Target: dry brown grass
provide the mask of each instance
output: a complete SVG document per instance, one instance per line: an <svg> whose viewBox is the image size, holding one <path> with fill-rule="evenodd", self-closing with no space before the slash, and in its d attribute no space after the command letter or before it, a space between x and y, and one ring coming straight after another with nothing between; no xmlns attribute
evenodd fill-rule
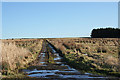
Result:
<svg viewBox="0 0 120 80"><path fill-rule="evenodd" d="M8 43L2 43L2 55L1 53L2 59L3 64L4 62L8 62L10 70L11 69L12 70L16 68L16 65L14 65L18 63L18 61L21 62L21 58L22 59L29 54L30 54L30 51L24 48L17 47L15 44L16 43L12 43L6 44Z"/></svg>
<svg viewBox="0 0 120 80"><path fill-rule="evenodd" d="M1 52L1 56L2 60L1 58L2 61L0 63L2 63L2 73L6 75L8 74L12 74L10 73L15 74L13 73L18 71L18 69L23 68L29 63L37 58L37 56L39 53L42 47L42 40L33 39L35 40L29 39L28 40L26 39L24 40L3 40L1 43L1 48L2 46Z"/></svg>
<svg viewBox="0 0 120 80"><path fill-rule="evenodd" d="M84 57L84 63L88 63L84 65L86 65L86 66L90 64L91 65L95 67L95 68L99 70L99 69L102 70L112 70L116 72L118 71L119 64L118 63L118 47L120 44L120 40L117 38L57 38L59 39L55 38L57 39L48 39L49 42L53 44L56 48L61 50L66 56L69 55L68 58L70 60L74 60L79 61L75 59L79 59L80 57ZM74 57L70 57L69 53L70 54L75 55ZM64 52L62 50L64 49L60 49L64 46L65 47ZM80 64L82 62L81 60ZM63 44L65 45L62 45Z"/></svg>
<svg viewBox="0 0 120 80"><path fill-rule="evenodd" d="M114 66L118 65L118 59L114 57L109 55L109 57L108 55L105 59L105 62L106 64Z"/></svg>

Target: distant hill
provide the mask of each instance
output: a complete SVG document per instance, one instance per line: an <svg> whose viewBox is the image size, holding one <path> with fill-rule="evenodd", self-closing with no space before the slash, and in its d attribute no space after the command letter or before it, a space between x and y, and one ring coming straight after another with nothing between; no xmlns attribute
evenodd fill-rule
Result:
<svg viewBox="0 0 120 80"><path fill-rule="evenodd" d="M99 28L97 29L93 29L91 35L92 38L120 38L120 29L118 28Z"/></svg>

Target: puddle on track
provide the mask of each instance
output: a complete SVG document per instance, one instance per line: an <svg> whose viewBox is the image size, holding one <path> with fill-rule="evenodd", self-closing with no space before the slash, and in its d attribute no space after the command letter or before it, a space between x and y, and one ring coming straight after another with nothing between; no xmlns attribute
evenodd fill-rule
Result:
<svg viewBox="0 0 120 80"><path fill-rule="evenodd" d="M95 79L100 80L111 80L113 79L108 79L108 77L106 77L90 74L92 73L82 73L75 69L70 67L70 66L65 64L65 62L62 62L61 58L57 52L56 54L56 52L50 44L49 46L53 51L54 54L52 54L56 57L53 57L54 63L48 63L46 60L46 53L41 53L39 56L39 57L41 61L40 63L43 64L38 67L43 67L46 69L39 69L35 68L32 70L28 70L24 71L28 74L29 77L44 78L48 78L52 79L50 78L61 79L66 79L70 78L68 79L74 79L72 80L77 79L83 79L81 78L86 79L90 78L88 79L93 80L97 80ZM58 60L60 61L57 61Z"/></svg>

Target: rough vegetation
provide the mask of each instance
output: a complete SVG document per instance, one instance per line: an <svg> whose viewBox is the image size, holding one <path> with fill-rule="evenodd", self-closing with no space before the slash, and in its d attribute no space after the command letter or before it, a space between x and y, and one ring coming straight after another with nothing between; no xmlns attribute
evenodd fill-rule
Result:
<svg viewBox="0 0 120 80"><path fill-rule="evenodd" d="M2 47L2 51L1 58L2 56L2 61L0 63L1 63L0 67L2 64L2 70L1 68L2 75L4 75L9 76L18 74L20 69L27 67L30 62L34 61L39 54L40 51L42 47L42 41L44 40L38 39L32 39L34 40L30 39L19 39L21 40L17 39L13 39L11 40L2 40L2 44L1 42Z"/></svg>
<svg viewBox="0 0 120 80"><path fill-rule="evenodd" d="M118 46L120 45L119 40L120 39L114 38L60 38L56 39L48 39L49 42L55 47L57 51L61 53L61 57L62 55L68 63L70 65L73 67L86 72L99 73L97 74L109 75L116 76L120 75L119 71L118 56Z"/></svg>
<svg viewBox="0 0 120 80"><path fill-rule="evenodd" d="M47 40L60 54L60 55L64 57L64 59L70 66L75 68L81 71L86 72L96 73L106 75L118 76L120 75L119 62L118 55L120 46L120 40L117 38L56 38L52 39L47 39ZM2 53L1 55L2 61L0 61L0 66L2 66L1 73L2 71L2 75L10 76L12 75L17 75L15 76L19 77L24 75L19 74L20 70L24 68L28 67L33 64L34 61L37 60L38 56L40 53L43 43L43 39L12 39L10 40L2 40L2 43L0 44L2 48ZM52 60L50 57L50 61L52 64ZM48 50L50 50L49 48Z"/></svg>

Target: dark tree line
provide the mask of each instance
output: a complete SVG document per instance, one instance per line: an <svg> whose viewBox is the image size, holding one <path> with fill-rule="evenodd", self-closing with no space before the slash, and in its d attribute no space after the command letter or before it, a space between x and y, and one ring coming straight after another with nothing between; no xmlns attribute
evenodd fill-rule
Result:
<svg viewBox="0 0 120 80"><path fill-rule="evenodd" d="M99 28L97 29L93 29L91 35L92 38L120 38L120 29L118 28Z"/></svg>

